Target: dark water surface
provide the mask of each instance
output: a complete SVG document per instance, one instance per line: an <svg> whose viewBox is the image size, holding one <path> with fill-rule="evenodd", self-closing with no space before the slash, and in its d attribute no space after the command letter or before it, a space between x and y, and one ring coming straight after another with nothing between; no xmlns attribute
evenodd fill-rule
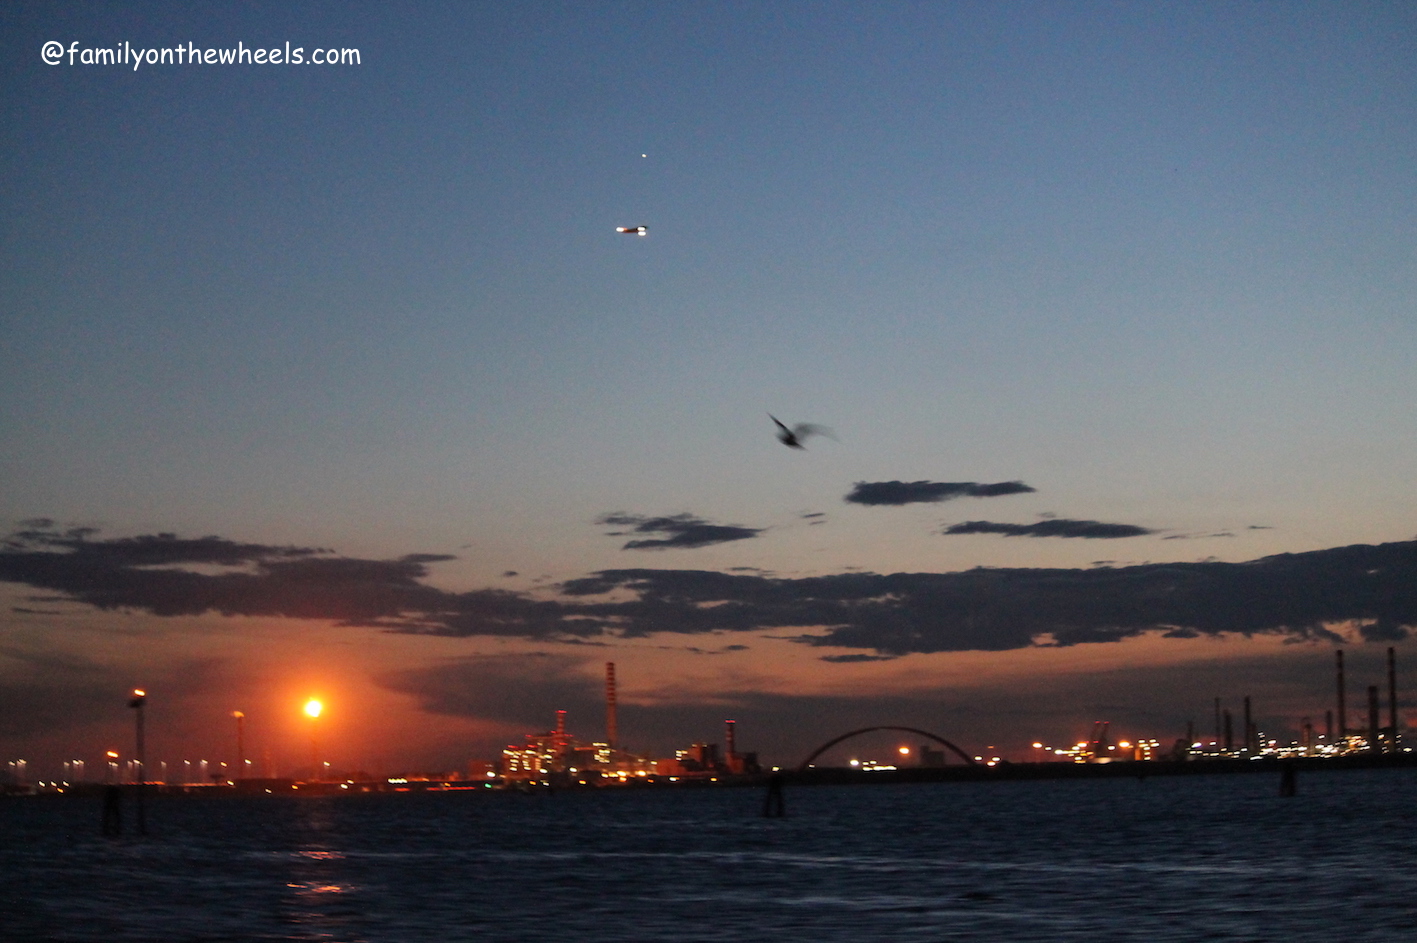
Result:
<svg viewBox="0 0 1417 943"><path fill-rule="evenodd" d="M1207 941L1417 941L1417 769L1302 773L1297 797L1281 798L1271 775L795 788L787 789L787 818L763 819L761 791L731 788L539 795L476 793L294 799L149 799L150 837L101 838L99 800L16 799L0 802L0 938L9 941L523 941Z"/></svg>

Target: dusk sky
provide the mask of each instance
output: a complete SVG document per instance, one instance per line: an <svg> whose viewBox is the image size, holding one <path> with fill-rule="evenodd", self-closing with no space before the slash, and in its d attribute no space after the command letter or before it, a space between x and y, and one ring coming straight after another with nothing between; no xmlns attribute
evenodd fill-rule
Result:
<svg viewBox="0 0 1417 943"><path fill-rule="evenodd" d="M289 774L308 756L305 698L323 697L322 750L342 769L455 769L552 725L557 708L583 740L604 737L603 663L617 662L624 746L662 756L738 721L739 746L785 766L850 728L896 723L932 730L974 751L1080 739L1100 719L1126 737L1210 734L1215 696L1234 711L1251 694L1261 730L1286 738L1333 706L1333 649L1346 649L1352 715L1396 645L1405 726L1417 718L1417 116L1417 5L1354 3L947 2L4 4L0 18L0 605L0 756L56 776L60 761L132 748L128 689L149 690L150 758L233 760L232 710L246 713L249 751ZM358 64L83 64L84 50L236 49L358 49ZM787 449L770 417L829 428Z"/></svg>

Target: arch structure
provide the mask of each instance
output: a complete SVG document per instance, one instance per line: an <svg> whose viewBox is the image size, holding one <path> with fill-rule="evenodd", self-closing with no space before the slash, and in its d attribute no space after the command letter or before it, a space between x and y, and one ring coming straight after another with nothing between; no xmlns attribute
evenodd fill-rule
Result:
<svg viewBox="0 0 1417 943"><path fill-rule="evenodd" d="M798 771L805 771L818 756L834 746L850 738L867 733L886 730L908 732L931 740L947 748L969 765L978 765L976 760L950 741L937 735L921 729L902 726L884 725L861 728L836 737L816 749L798 766Z"/></svg>

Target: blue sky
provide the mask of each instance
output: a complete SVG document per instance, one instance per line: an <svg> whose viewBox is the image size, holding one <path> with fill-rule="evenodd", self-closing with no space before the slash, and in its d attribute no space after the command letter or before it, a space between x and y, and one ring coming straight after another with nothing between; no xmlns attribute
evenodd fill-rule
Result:
<svg viewBox="0 0 1417 943"><path fill-rule="evenodd" d="M523 4L8 5L0 14L0 141L0 518L94 526L110 537L171 532L387 560L413 553L448 554L426 577L446 589L534 592L608 568L757 569L786 577L1175 561L1231 561L1413 539L1417 464L1414 198L1417 194L1417 13L1396 3ZM89 46L340 46L360 49L360 66L47 66L39 55L45 40ZM762 531L751 539L681 550L629 551L596 520L610 514L683 515ZM1027 482L1031 494L865 508L841 500L858 481ZM940 534L967 519L1028 526L1041 517L1133 525L1152 533L1114 540ZM38 616L10 615L9 645L29 658L78 644ZM796 453L775 442L768 413L834 429ZM747 689L797 690L820 665L810 651L774 680L733 680ZM840 666L842 689L891 692L916 683ZM644 664L667 678L700 671L673 652ZM411 665L434 658L410 639L399 657ZM614 234L625 224L649 226L645 239Z"/></svg>

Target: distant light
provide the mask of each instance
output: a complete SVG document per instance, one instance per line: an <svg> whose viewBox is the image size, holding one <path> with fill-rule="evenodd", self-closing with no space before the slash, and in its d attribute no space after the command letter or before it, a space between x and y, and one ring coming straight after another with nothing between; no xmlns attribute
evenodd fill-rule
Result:
<svg viewBox="0 0 1417 943"><path fill-rule="evenodd" d="M238 719L244 718L245 714L241 711L237 710L233 711L231 716Z"/></svg>
<svg viewBox="0 0 1417 943"><path fill-rule="evenodd" d="M146 695L145 690L139 689L134 689L132 694L136 697L145 697Z"/></svg>
<svg viewBox="0 0 1417 943"><path fill-rule="evenodd" d="M1044 745L1040 742L1034 742L1031 746L1035 749L1042 749Z"/></svg>
<svg viewBox="0 0 1417 943"><path fill-rule="evenodd" d="M304 712L312 718L317 718L321 714L323 705L318 699L310 699L304 706Z"/></svg>
<svg viewBox="0 0 1417 943"><path fill-rule="evenodd" d="M910 754L910 748L906 746L899 747L899 753L904 756Z"/></svg>

